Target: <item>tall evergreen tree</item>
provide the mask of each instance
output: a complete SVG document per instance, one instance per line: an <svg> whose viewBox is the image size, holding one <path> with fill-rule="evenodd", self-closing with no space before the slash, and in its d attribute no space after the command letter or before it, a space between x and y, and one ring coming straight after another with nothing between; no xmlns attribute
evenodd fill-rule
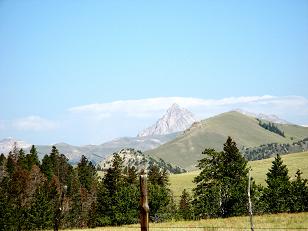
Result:
<svg viewBox="0 0 308 231"><path fill-rule="evenodd" d="M154 185L158 185L166 188L169 183L168 177L168 173L166 169L161 169L156 165L152 165L149 170L148 174L148 178L149 182L150 183Z"/></svg>
<svg viewBox="0 0 308 231"><path fill-rule="evenodd" d="M39 166L38 152L37 151L36 147L33 145L32 144L30 151L30 153L26 156L27 162L27 169L30 170L31 170L32 166L35 165Z"/></svg>
<svg viewBox="0 0 308 231"><path fill-rule="evenodd" d="M50 179L51 181L53 174L53 166L51 160L51 158L47 155L45 155L42 160L41 171L45 174L49 181Z"/></svg>
<svg viewBox="0 0 308 231"><path fill-rule="evenodd" d="M162 170L156 165L152 165L149 170L148 175L148 184L149 198L150 216L153 221L158 220L156 219L162 220L170 218L171 214L176 210L172 208L174 206L174 202L172 196L172 194L168 186L169 184L168 172L164 169Z"/></svg>
<svg viewBox="0 0 308 231"><path fill-rule="evenodd" d="M129 167L127 171L127 178L126 182L129 184L133 184L133 185L138 183L138 175L137 170L135 166L131 166L133 167Z"/></svg>
<svg viewBox="0 0 308 231"><path fill-rule="evenodd" d="M266 210L272 213L289 211L289 207L290 185L287 166L283 164L283 162L280 156L281 155L277 155L272 163L272 166L267 174L267 180L266 178L267 187L264 194L263 200L266 202L267 206Z"/></svg>
<svg viewBox="0 0 308 231"><path fill-rule="evenodd" d="M112 167L108 169L105 176L103 180L105 186L110 195L113 195L117 190L119 188L123 185L124 176L123 173L124 166L123 165L123 160L118 153L114 153L113 156L113 158Z"/></svg>
<svg viewBox="0 0 308 231"><path fill-rule="evenodd" d="M124 187L123 160L118 153L114 153L113 156L112 165L107 171L98 190L98 203L97 207L98 217L98 225L118 225L122 224L123 220L121 218L121 212L119 207L122 203L120 198L122 189Z"/></svg>
<svg viewBox="0 0 308 231"><path fill-rule="evenodd" d="M26 155L23 149L20 149L18 153L18 158L17 162L20 167L24 169L27 169L27 164Z"/></svg>
<svg viewBox="0 0 308 231"><path fill-rule="evenodd" d="M0 166L1 166L5 163L6 159L5 155L2 153L1 152L0 159Z"/></svg>
<svg viewBox="0 0 308 231"><path fill-rule="evenodd" d="M78 162L77 170L79 178L79 180L82 186L88 190L90 190L94 181L95 181L96 175L96 171L95 167L90 160L89 162L88 160L83 154L79 163Z"/></svg>
<svg viewBox="0 0 308 231"><path fill-rule="evenodd" d="M194 202L197 215L203 217L211 217L220 216L224 217L244 214L246 211L247 198L246 191L248 179L247 175L248 173L247 162L241 154L235 143L230 136L224 145L223 152L217 152L212 149L207 149L202 153L206 157L200 160L198 166L201 172L193 181L198 184L194 190Z"/></svg>
<svg viewBox="0 0 308 231"><path fill-rule="evenodd" d="M295 180L291 182L291 191L289 196L290 198L290 208L291 212L299 212L308 211L308 180L302 178L302 172L299 170L298 169L295 175Z"/></svg>
<svg viewBox="0 0 308 231"><path fill-rule="evenodd" d="M44 182L36 191L35 195L34 200L28 213L29 219L29 221L31 229L37 230L50 229L53 225L53 206L54 206L50 197L49 188L48 182Z"/></svg>
<svg viewBox="0 0 308 231"><path fill-rule="evenodd" d="M17 158L15 158L12 152L9 152L6 164L6 170L10 178L11 178L14 172L16 167L17 167Z"/></svg>
<svg viewBox="0 0 308 231"><path fill-rule="evenodd" d="M193 214L191 200L192 200L190 194L186 191L188 190L184 189L180 198L179 207L179 211L180 215L184 220L188 220L193 218Z"/></svg>

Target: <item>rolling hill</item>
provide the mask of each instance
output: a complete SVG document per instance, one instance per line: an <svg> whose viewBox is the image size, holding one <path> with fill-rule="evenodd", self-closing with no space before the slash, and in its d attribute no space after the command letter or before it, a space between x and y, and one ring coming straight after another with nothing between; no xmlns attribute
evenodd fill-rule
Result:
<svg viewBox="0 0 308 231"><path fill-rule="evenodd" d="M223 146L228 136L231 136L237 144L239 148L256 147L265 144L274 143L278 143L282 144L287 143L291 144L294 142L308 137L308 128L296 125L284 124L277 124L278 128L284 131L285 137L284 137L265 129L258 124L258 120L255 118L235 111L231 111L195 123L175 139L158 147L158 148L148 151L146 153L155 157L161 158L168 162L172 163L188 170L193 170L198 160L202 158L201 152L206 148L213 148L217 150L222 150Z"/></svg>
<svg viewBox="0 0 308 231"><path fill-rule="evenodd" d="M289 171L289 175L293 181L297 169L300 169L303 173L302 177L308 179L308 152L302 152L300 153L296 153L288 154L281 157L285 165L286 164ZM194 171L188 172L187 173L177 174L170 175L170 187L175 196L179 197L184 189L191 191L195 186L192 180L201 172L198 170ZM248 162L248 166L250 166L252 170L251 174L257 184L266 185L265 181L268 170L271 166L274 159L274 157L262 160L250 161Z"/></svg>

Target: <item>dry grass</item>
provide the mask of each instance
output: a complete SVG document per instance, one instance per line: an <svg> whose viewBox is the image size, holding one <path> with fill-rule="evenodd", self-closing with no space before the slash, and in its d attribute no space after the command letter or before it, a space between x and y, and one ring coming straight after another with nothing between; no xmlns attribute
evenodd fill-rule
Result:
<svg viewBox="0 0 308 231"><path fill-rule="evenodd" d="M303 178L308 178L308 152L300 152L302 153L297 153L285 155L281 156L283 161L287 166L289 170L289 176L293 179L298 168L303 172ZM184 189L190 191L196 186L192 181L201 171L193 171L181 174L170 175L170 187L175 196L178 198L181 194ZM262 159L264 160L249 161L248 165L252 167L252 176L257 184L261 184L265 186L266 174L271 166L274 159L274 158Z"/></svg>
<svg viewBox="0 0 308 231"><path fill-rule="evenodd" d="M250 230L249 219L246 215L245 217L220 218L216 219L208 219L196 221L183 221L159 223L150 223L150 230L161 231L197 231L214 230L212 231L221 230ZM270 230L308 230L308 212L304 213L300 213L288 214L289 213L276 214L257 216L254 217L255 230L263 230L261 231ZM140 225L128 225L130 226L112 227L103 227L92 229L82 229L84 231L125 231L140 230ZM74 229L70 229L70 231L81 231L81 229Z"/></svg>

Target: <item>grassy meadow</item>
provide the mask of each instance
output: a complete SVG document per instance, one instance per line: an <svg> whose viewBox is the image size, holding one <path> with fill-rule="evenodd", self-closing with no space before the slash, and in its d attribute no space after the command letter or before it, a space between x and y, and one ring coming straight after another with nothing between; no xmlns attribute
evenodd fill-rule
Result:
<svg viewBox="0 0 308 231"><path fill-rule="evenodd" d="M308 178L308 152L300 152L302 153L297 153L285 155L282 156L282 160L289 170L289 176L293 179L296 172L299 168L303 173L303 178ZM185 173L174 175L170 175L170 186L173 193L175 197L179 197L184 189L191 190L196 185L192 182L194 178L199 174L199 170ZM252 167L252 176L255 180L257 184L265 185L266 174L271 166L274 157L272 158L264 159L262 160L250 161L248 165Z"/></svg>
<svg viewBox="0 0 308 231"><path fill-rule="evenodd" d="M222 230L220 231L231 230L250 230L249 217L245 216L239 217L223 218L211 219L207 219L195 221L175 221L160 223L150 223L150 230L165 231L200 231L211 230L215 231ZM269 230L298 230L296 229L304 230L308 230L308 213L296 213L290 214L286 213L257 216L253 218L255 230L260 230L264 231ZM130 225L118 227L103 227L92 229L82 229L84 231L127 231L140 230L140 226L137 224L133 225ZM66 231L81 231L81 229L67 229Z"/></svg>

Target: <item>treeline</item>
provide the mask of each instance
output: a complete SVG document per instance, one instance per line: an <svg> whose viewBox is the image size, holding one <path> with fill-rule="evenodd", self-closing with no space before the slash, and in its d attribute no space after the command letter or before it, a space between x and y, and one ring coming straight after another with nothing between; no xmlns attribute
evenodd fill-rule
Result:
<svg viewBox="0 0 308 231"><path fill-rule="evenodd" d="M66 157L53 146L49 155L45 155L41 162L38 160L36 148L32 146L30 153L25 154L23 150L14 149L7 157L0 155L0 230L37 230L57 228L89 227L130 224L139 223L139 203L140 197L139 172L134 166L128 167L123 165L124 161L118 153L114 153L111 165L100 179L93 164L83 156L77 166L70 165ZM247 214L248 198L247 191L249 170L247 165L247 161L240 152L233 140L229 137L224 145L223 151L218 152L213 149L204 149L204 158L197 163L201 172L194 180L196 185L191 194L184 190L179 201L175 200L169 188L168 171L154 164L147 172L150 214L151 221L156 222L172 219L178 220L185 219L196 219L216 217L227 217ZM294 181L290 180L287 167L278 154L267 174L266 187L258 185L252 179L251 196L254 214L286 212L295 212L308 211L308 180L302 178L302 174L298 169Z"/></svg>
<svg viewBox="0 0 308 231"><path fill-rule="evenodd" d="M249 160L258 160L262 159L269 158L278 154L281 155L298 152L308 151L308 138L304 139L296 142L294 142L291 144L282 144L276 143L264 144L257 147L244 148L242 151L244 156Z"/></svg>
<svg viewBox="0 0 308 231"><path fill-rule="evenodd" d="M207 149L202 153L206 156L199 162L198 166L201 172L194 180L196 186L193 190L193 195L191 196L184 190L181 197L180 209L185 219L190 219L216 217L226 217L244 215L248 213L248 195L247 191L248 185L248 175L249 169L247 166L247 161L241 154L234 141L229 137L224 145L223 152L218 152L212 149ZM251 198L253 206L253 212L256 214L286 212L297 212L308 211L308 180L302 178L302 172L298 170L295 176L295 180L291 181L288 172L287 166L283 164L281 157L277 155L270 168L266 179L267 187L255 184L253 179L251 183Z"/></svg>
<svg viewBox="0 0 308 231"><path fill-rule="evenodd" d="M112 163L100 180L95 167L84 155L76 166L70 165L67 158L53 146L49 155L45 155L40 163L36 149L33 145L29 154L16 148L6 157L2 154L0 158L0 230L36 230L78 227L90 227L139 223L139 202L140 198L139 187L139 171L134 167L124 167L122 158L115 152ZM168 187L168 171L154 165L148 170L150 216L154 220L158 217L168 219L174 216L176 209L171 192Z"/></svg>
<svg viewBox="0 0 308 231"><path fill-rule="evenodd" d="M98 184L95 166L83 156L78 164L75 168L68 163L68 159L53 146L50 155L45 155L40 163L36 149L33 145L29 153L26 155L23 149L17 150L16 147L9 154L7 158L2 154L0 160L0 230L38 230L62 227L78 227L91 226L93 222L93 213L96 203Z"/></svg>
<svg viewBox="0 0 308 231"><path fill-rule="evenodd" d="M259 126L263 127L263 128L279 135L283 137L285 137L284 131L280 130L274 123L268 122L263 122L259 119L257 119L259 123Z"/></svg>

